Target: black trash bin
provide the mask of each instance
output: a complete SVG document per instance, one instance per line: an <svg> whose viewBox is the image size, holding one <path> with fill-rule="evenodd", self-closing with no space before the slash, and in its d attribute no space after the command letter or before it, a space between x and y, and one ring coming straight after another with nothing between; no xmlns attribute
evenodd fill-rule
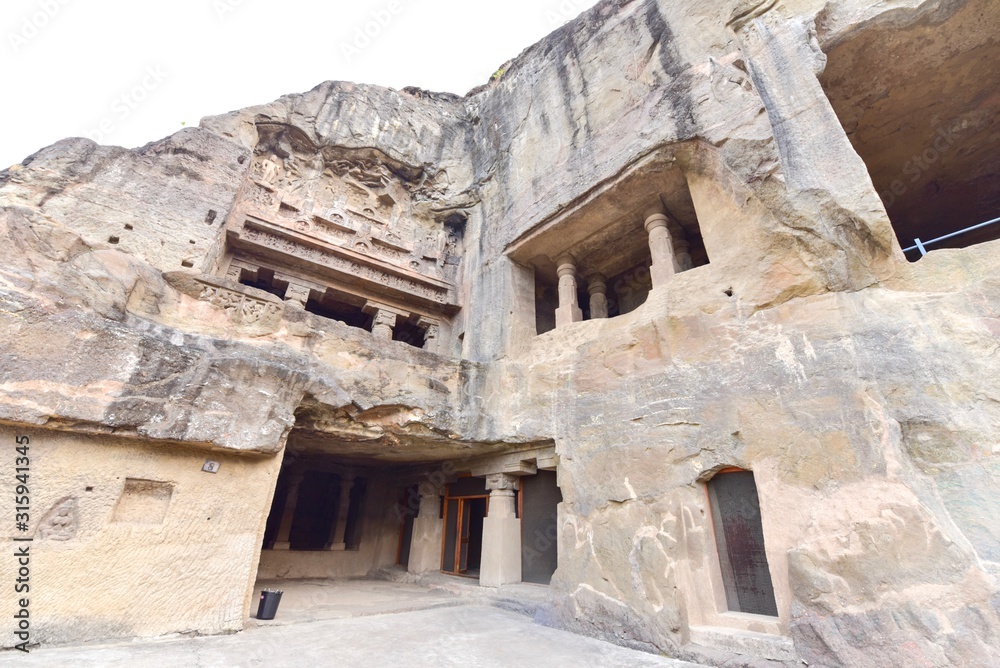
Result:
<svg viewBox="0 0 1000 668"><path fill-rule="evenodd" d="M262 620L274 620L283 591L273 591L264 589L261 593L257 615L257 619Z"/></svg>

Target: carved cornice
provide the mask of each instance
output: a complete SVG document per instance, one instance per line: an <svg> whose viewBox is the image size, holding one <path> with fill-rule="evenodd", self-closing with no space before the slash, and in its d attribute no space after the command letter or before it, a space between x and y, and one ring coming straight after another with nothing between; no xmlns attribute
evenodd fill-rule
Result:
<svg viewBox="0 0 1000 668"><path fill-rule="evenodd" d="M459 310L455 299L455 288L451 283L416 273L351 249L329 243L286 226L247 215L238 229L230 230L229 239L233 247L256 254L274 256L281 264L300 264L316 275L325 275L350 284L362 284L374 293L386 293L402 299L413 299L440 312L451 313Z"/></svg>

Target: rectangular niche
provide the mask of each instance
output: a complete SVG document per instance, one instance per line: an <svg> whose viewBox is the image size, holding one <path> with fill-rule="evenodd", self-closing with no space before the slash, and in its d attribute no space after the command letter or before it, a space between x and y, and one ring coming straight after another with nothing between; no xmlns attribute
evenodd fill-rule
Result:
<svg viewBox="0 0 1000 668"><path fill-rule="evenodd" d="M126 523L156 525L162 524L167 513L172 496L174 485L170 483L148 480L127 478L122 493L117 502L112 517L112 523Z"/></svg>

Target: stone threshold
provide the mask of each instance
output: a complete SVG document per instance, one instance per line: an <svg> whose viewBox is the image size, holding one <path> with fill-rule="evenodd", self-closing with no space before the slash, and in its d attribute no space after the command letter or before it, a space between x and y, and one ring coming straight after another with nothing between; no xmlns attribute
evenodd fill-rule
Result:
<svg viewBox="0 0 1000 668"><path fill-rule="evenodd" d="M797 657L792 640L788 637L723 627L707 626L691 626L690 631L690 642L688 646L693 645L735 654L752 656L774 661L794 661Z"/></svg>

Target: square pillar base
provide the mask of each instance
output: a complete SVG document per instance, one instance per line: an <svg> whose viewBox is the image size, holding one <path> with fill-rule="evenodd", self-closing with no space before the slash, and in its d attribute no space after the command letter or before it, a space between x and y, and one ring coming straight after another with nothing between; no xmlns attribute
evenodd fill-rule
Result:
<svg viewBox="0 0 1000 668"><path fill-rule="evenodd" d="M483 551L481 563L480 586L497 587L505 584L520 583L522 578L521 563L521 530L520 519L510 516L486 517L484 521L483 536Z"/></svg>
<svg viewBox="0 0 1000 668"><path fill-rule="evenodd" d="M411 544L407 570L411 573L418 574L436 571L441 569L442 531L443 520L435 515L431 517L416 517L413 522Z"/></svg>
<svg viewBox="0 0 1000 668"><path fill-rule="evenodd" d="M556 327L558 328L575 322L579 322L583 320L582 310L577 306L569 306L563 307L561 306L556 309L555 313Z"/></svg>

